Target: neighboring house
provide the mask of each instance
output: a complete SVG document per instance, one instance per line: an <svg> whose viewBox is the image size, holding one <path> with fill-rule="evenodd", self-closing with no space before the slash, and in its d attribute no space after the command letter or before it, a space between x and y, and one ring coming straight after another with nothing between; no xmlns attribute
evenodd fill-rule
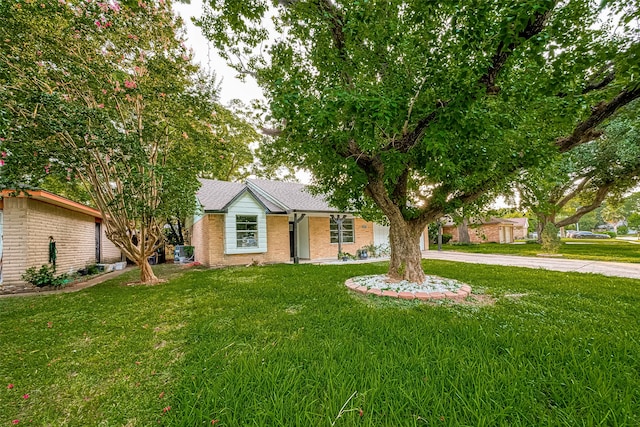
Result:
<svg viewBox="0 0 640 427"><path fill-rule="evenodd" d="M341 212L330 206L322 197L311 195L303 184L287 182L251 179L244 183L239 183L201 179L201 187L197 194L201 213L195 217L191 228L192 244L195 248L195 260L207 266L220 265L238 265L255 263L283 263L295 258L309 260L337 258L338 252L339 229L337 219L342 219L342 251L355 255L357 250L369 245L388 245L388 228L365 220L352 213Z"/></svg>
<svg viewBox="0 0 640 427"><path fill-rule="evenodd" d="M67 273L74 272L90 264L115 262L121 260L121 253L112 242L107 239L102 225L100 211L43 190L31 190L28 195L12 196L12 190L2 190L0 202L0 290L17 285L24 285L21 277L27 268L49 264L49 249L50 237L53 237L57 251L56 268L59 273Z"/></svg>
<svg viewBox="0 0 640 427"><path fill-rule="evenodd" d="M528 218L524 217L520 217L516 218L508 218L507 220L514 223L513 232L513 240L520 239L527 239L528 235L528 231L529 225Z"/></svg>
<svg viewBox="0 0 640 427"><path fill-rule="evenodd" d="M468 231L471 243L513 243L514 239L514 228L516 224L513 219L493 218L482 220L469 220ZM449 234L453 236L451 242L459 242L459 234L458 227L450 221L443 226L443 234Z"/></svg>

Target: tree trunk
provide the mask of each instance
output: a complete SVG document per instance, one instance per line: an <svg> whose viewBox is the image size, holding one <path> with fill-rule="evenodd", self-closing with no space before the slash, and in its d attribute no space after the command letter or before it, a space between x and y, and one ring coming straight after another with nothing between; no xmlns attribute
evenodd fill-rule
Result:
<svg viewBox="0 0 640 427"><path fill-rule="evenodd" d="M150 284L157 283L158 279L155 275L149 263L147 258L144 258L144 260L138 263L140 270L140 279L141 283L146 283Z"/></svg>
<svg viewBox="0 0 640 427"><path fill-rule="evenodd" d="M390 228L389 235L391 251L391 257L388 275L392 279L399 280L401 279L416 283L423 283L426 278L421 264L422 256L420 249L420 236L424 230L423 226L402 220L390 221Z"/></svg>
<svg viewBox="0 0 640 427"><path fill-rule="evenodd" d="M537 243L542 243L542 233L545 227L548 223L553 223L555 226L555 215L554 215L537 214L538 222L536 226L537 238Z"/></svg>
<svg viewBox="0 0 640 427"><path fill-rule="evenodd" d="M458 228L458 239L459 243L463 243L468 244L470 243L470 238L468 228L468 221L466 217L462 217L462 222L458 225L457 230Z"/></svg>
<svg viewBox="0 0 640 427"><path fill-rule="evenodd" d="M128 228L123 221L116 221L111 217L107 217L104 221L107 236L122 252L126 257L134 262L140 269L140 282L150 284L156 283L159 281L152 270L147 258L154 254L156 247L155 242L158 242L161 236L161 228L157 226L151 227Z"/></svg>

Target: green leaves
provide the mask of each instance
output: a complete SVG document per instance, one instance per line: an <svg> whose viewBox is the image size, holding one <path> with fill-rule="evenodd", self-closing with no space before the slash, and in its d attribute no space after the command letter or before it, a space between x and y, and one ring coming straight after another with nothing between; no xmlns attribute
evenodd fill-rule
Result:
<svg viewBox="0 0 640 427"><path fill-rule="evenodd" d="M264 90L281 135L268 143L269 150L313 172L319 189L338 207L364 207L373 200L389 219L422 225L463 206L487 202L483 195L505 187L519 173L551 158L557 139L572 134L577 125L589 117L598 102L612 99L625 87L630 87L638 31L627 27L615 31L606 21L614 18L616 9L626 16L637 16L637 12L617 1L609 3L604 13L588 0L499 2L468 0L460 2L388 1L384 2L302 1L274 3L268 14L263 2L238 3L215 1L201 23L207 35L239 70L248 65ZM257 50L267 28L272 32L268 48ZM604 122L607 116L601 116L591 128ZM276 25L273 30L268 23L267 13Z"/></svg>
<svg viewBox="0 0 640 427"><path fill-rule="evenodd" d="M4 115L8 117L0 131L0 147L7 154L0 175L1 186L14 188L34 185L51 184L58 188L60 183L79 181L91 195L94 203L102 213L108 236L131 259L143 265L161 239L161 227L166 218L185 206L195 208L195 192L198 187L197 174L218 166L208 161L223 144L223 137L243 126L234 114L218 107L216 89L195 82L196 70L178 33L180 23L173 15L170 3L108 3L46 0L37 4L14 1L3 3L7 25L0 27L1 102ZM229 173L247 163L247 153L230 167ZM148 269L142 268L143 280L153 280Z"/></svg>

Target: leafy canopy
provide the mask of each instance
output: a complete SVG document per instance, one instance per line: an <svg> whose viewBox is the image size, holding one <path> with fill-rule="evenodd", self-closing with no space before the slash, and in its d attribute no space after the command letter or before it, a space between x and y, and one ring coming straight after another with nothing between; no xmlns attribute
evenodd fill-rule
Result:
<svg viewBox="0 0 640 427"><path fill-rule="evenodd" d="M103 215L108 237L131 259L141 265L143 281L154 280L147 259L161 239L161 228L167 216L183 206L195 207L195 192L198 187L197 174L216 166L208 161L211 157L224 158L223 135L228 133L227 120L234 115L218 105L215 91L205 91L182 39L181 21L175 18L168 2L62 1L23 2L16 0L1 3L3 25L0 29L0 118L0 145L3 157L0 178L3 187L27 189L37 185L80 181Z"/></svg>

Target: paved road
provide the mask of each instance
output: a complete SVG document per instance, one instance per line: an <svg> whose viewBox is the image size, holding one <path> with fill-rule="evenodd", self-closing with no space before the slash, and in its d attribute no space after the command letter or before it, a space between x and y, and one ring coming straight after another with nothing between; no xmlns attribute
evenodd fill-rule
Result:
<svg viewBox="0 0 640 427"><path fill-rule="evenodd" d="M477 254L449 251L435 251L432 250L423 252L423 258L428 259L444 260L469 263L498 265L513 266L531 268L539 268L550 270L571 272L592 273L613 276L640 279L640 264L609 262L546 257L531 257L485 254Z"/></svg>

